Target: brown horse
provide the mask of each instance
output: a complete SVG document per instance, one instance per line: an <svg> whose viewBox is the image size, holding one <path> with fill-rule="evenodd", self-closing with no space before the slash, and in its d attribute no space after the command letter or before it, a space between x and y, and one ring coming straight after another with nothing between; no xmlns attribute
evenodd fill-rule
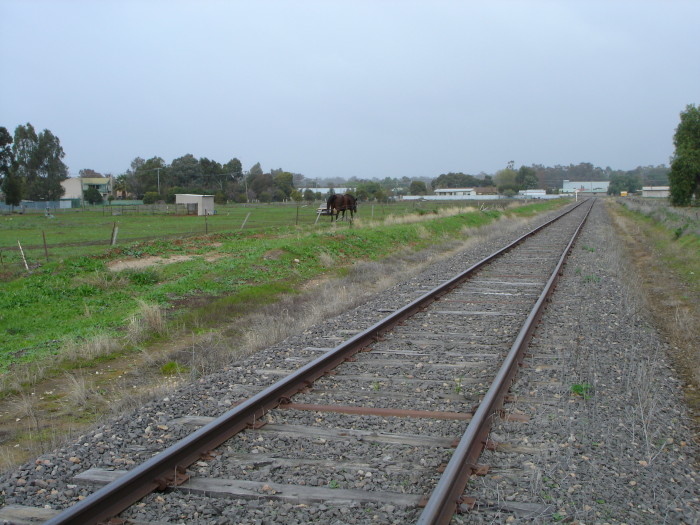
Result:
<svg viewBox="0 0 700 525"><path fill-rule="evenodd" d="M345 212L350 211L350 221L352 221L354 213L357 211L357 202L355 197L349 194L337 195L339 194L332 194L327 201L327 209L331 217L332 222L334 214L336 222L341 211L344 219L345 219Z"/></svg>

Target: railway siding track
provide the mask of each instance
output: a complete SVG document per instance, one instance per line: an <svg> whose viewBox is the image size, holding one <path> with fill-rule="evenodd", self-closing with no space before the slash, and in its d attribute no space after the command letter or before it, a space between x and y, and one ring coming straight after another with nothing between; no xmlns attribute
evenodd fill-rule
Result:
<svg viewBox="0 0 700 525"><path fill-rule="evenodd" d="M582 221L582 208L590 210L590 203L563 214L554 227L539 228L499 251L493 261L482 261L287 376L130 471L89 471L80 475L78 481L109 482L107 486L52 519L49 523L92 523L107 519L154 490L182 485L184 490L242 498L285 494L284 501L326 501L332 495L335 503L349 499L358 503L389 501L403 507L413 507L431 492L421 522L447 522L455 510L471 470L460 469L455 482L453 445L472 415L467 405L476 405L485 391L489 406L476 408L476 436L488 431L486 421L504 395L500 391L514 372L499 372L499 393L492 394L493 365L483 358L517 360L523 349L508 352L508 345L525 316L530 324L539 314L530 313L523 295L551 285ZM325 468L311 479L324 480L330 490L306 492L291 487L305 486L306 481L295 481L300 471L307 477L309 467L276 465L274 477L269 468L250 468L227 455L274 451L317 460L328 459L327 439L340 439L347 452L337 459L340 463L399 458L408 465L417 454L422 466L435 468L434 473L418 479L411 469L402 469L409 477L382 471L380 477L362 469L363 476L382 480L380 487L362 497L354 492L365 487L369 480L349 479ZM423 347L423 353L406 354L401 330L432 336L453 333L454 337ZM324 412L348 419L334 430L334 438L318 437L328 426ZM476 361L458 355L476 344L481 354ZM484 443L469 446L468 456L479 455ZM473 299L496 295L501 302L481 302ZM167 432L182 421L157 426ZM457 299L441 300L454 290L458 290ZM447 343L463 338L451 351L447 350ZM438 467L446 463L446 474L439 476ZM517 337L519 347L526 338L522 332ZM369 420L370 430L357 434ZM411 395L411 410L404 408ZM192 467L197 467L197 477L192 476ZM280 371L264 370L270 376ZM465 436L456 451L464 447ZM384 355L394 352L393 360ZM336 490L351 491L351 496ZM281 404L283 409L270 412Z"/></svg>

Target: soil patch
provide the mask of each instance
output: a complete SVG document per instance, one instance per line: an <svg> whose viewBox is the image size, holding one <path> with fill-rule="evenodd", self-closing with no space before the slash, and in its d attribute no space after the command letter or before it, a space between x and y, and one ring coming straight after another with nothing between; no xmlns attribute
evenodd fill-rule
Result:
<svg viewBox="0 0 700 525"><path fill-rule="evenodd" d="M107 268L111 271L116 272L129 269L140 269L160 265L166 265L190 260L196 257L196 255L176 255L165 258L158 256L150 256L135 258L116 260L107 264ZM220 254L213 254L205 257L206 261L214 261L224 256Z"/></svg>

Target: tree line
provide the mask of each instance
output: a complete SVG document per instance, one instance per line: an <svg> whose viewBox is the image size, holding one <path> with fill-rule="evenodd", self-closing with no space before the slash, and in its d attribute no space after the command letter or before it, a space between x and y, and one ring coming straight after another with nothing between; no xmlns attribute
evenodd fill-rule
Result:
<svg viewBox="0 0 700 525"><path fill-rule="evenodd" d="M264 172L259 162L245 172L240 160L235 157L224 163L187 154L167 164L161 157L135 158L125 172L115 177L113 190L119 195L143 199L145 203L160 201L174 202L176 193L213 194L217 202L278 202L303 199L311 201L324 197L314 187L349 187L361 201L386 201L393 197L409 194L416 195L427 194L437 189L467 187L487 188L504 195L513 195L522 190L537 188L546 189L548 193L558 193L565 181L609 181L608 194L634 193L644 186L670 185L672 205L687 205L700 197L700 108L690 104L681 114L681 121L674 136L675 151L670 169L663 165L638 167L632 170L614 170L609 167L603 168L584 162L578 164L547 166L536 164L515 168L515 161L508 162L505 168L493 174L480 173L475 175L451 172L432 178L386 177L380 181L351 177L348 181L340 178L312 179L280 168ZM46 129L38 134L30 123L16 127L13 137L5 127L0 127L0 186L7 204L18 206L21 200L58 200L64 192L61 182L68 178L68 170L63 161L65 154L58 138ZM84 194L87 201L95 203L102 201L102 195L95 189ZM81 177L102 177L100 173L90 169L81 169Z"/></svg>

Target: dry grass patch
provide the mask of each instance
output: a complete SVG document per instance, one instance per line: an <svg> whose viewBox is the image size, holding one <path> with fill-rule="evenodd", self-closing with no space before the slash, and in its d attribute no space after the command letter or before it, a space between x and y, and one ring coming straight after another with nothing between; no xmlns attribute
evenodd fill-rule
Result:
<svg viewBox="0 0 700 525"><path fill-rule="evenodd" d="M149 337L156 335L165 335L167 331L167 324L165 315L161 307L157 305L147 303L143 301L139 301L139 308L137 312L131 316L128 323L125 337L128 342L132 344L137 345Z"/></svg>
<svg viewBox="0 0 700 525"><path fill-rule="evenodd" d="M637 279L630 288L639 296L635 302L644 305L651 315L655 326L664 334L670 344L670 351L674 366L685 382L686 398L700 426L700 347L697 342L700 341L700 305L697 300L697 294L683 283L682 278L674 273L663 260L656 240L659 233L653 228L638 221L634 221L620 214L614 205L607 206L611 212L619 239L622 239L627 256L627 263L634 266ZM630 275L628 267L620 267L621 275ZM658 246L654 250L649 247Z"/></svg>

